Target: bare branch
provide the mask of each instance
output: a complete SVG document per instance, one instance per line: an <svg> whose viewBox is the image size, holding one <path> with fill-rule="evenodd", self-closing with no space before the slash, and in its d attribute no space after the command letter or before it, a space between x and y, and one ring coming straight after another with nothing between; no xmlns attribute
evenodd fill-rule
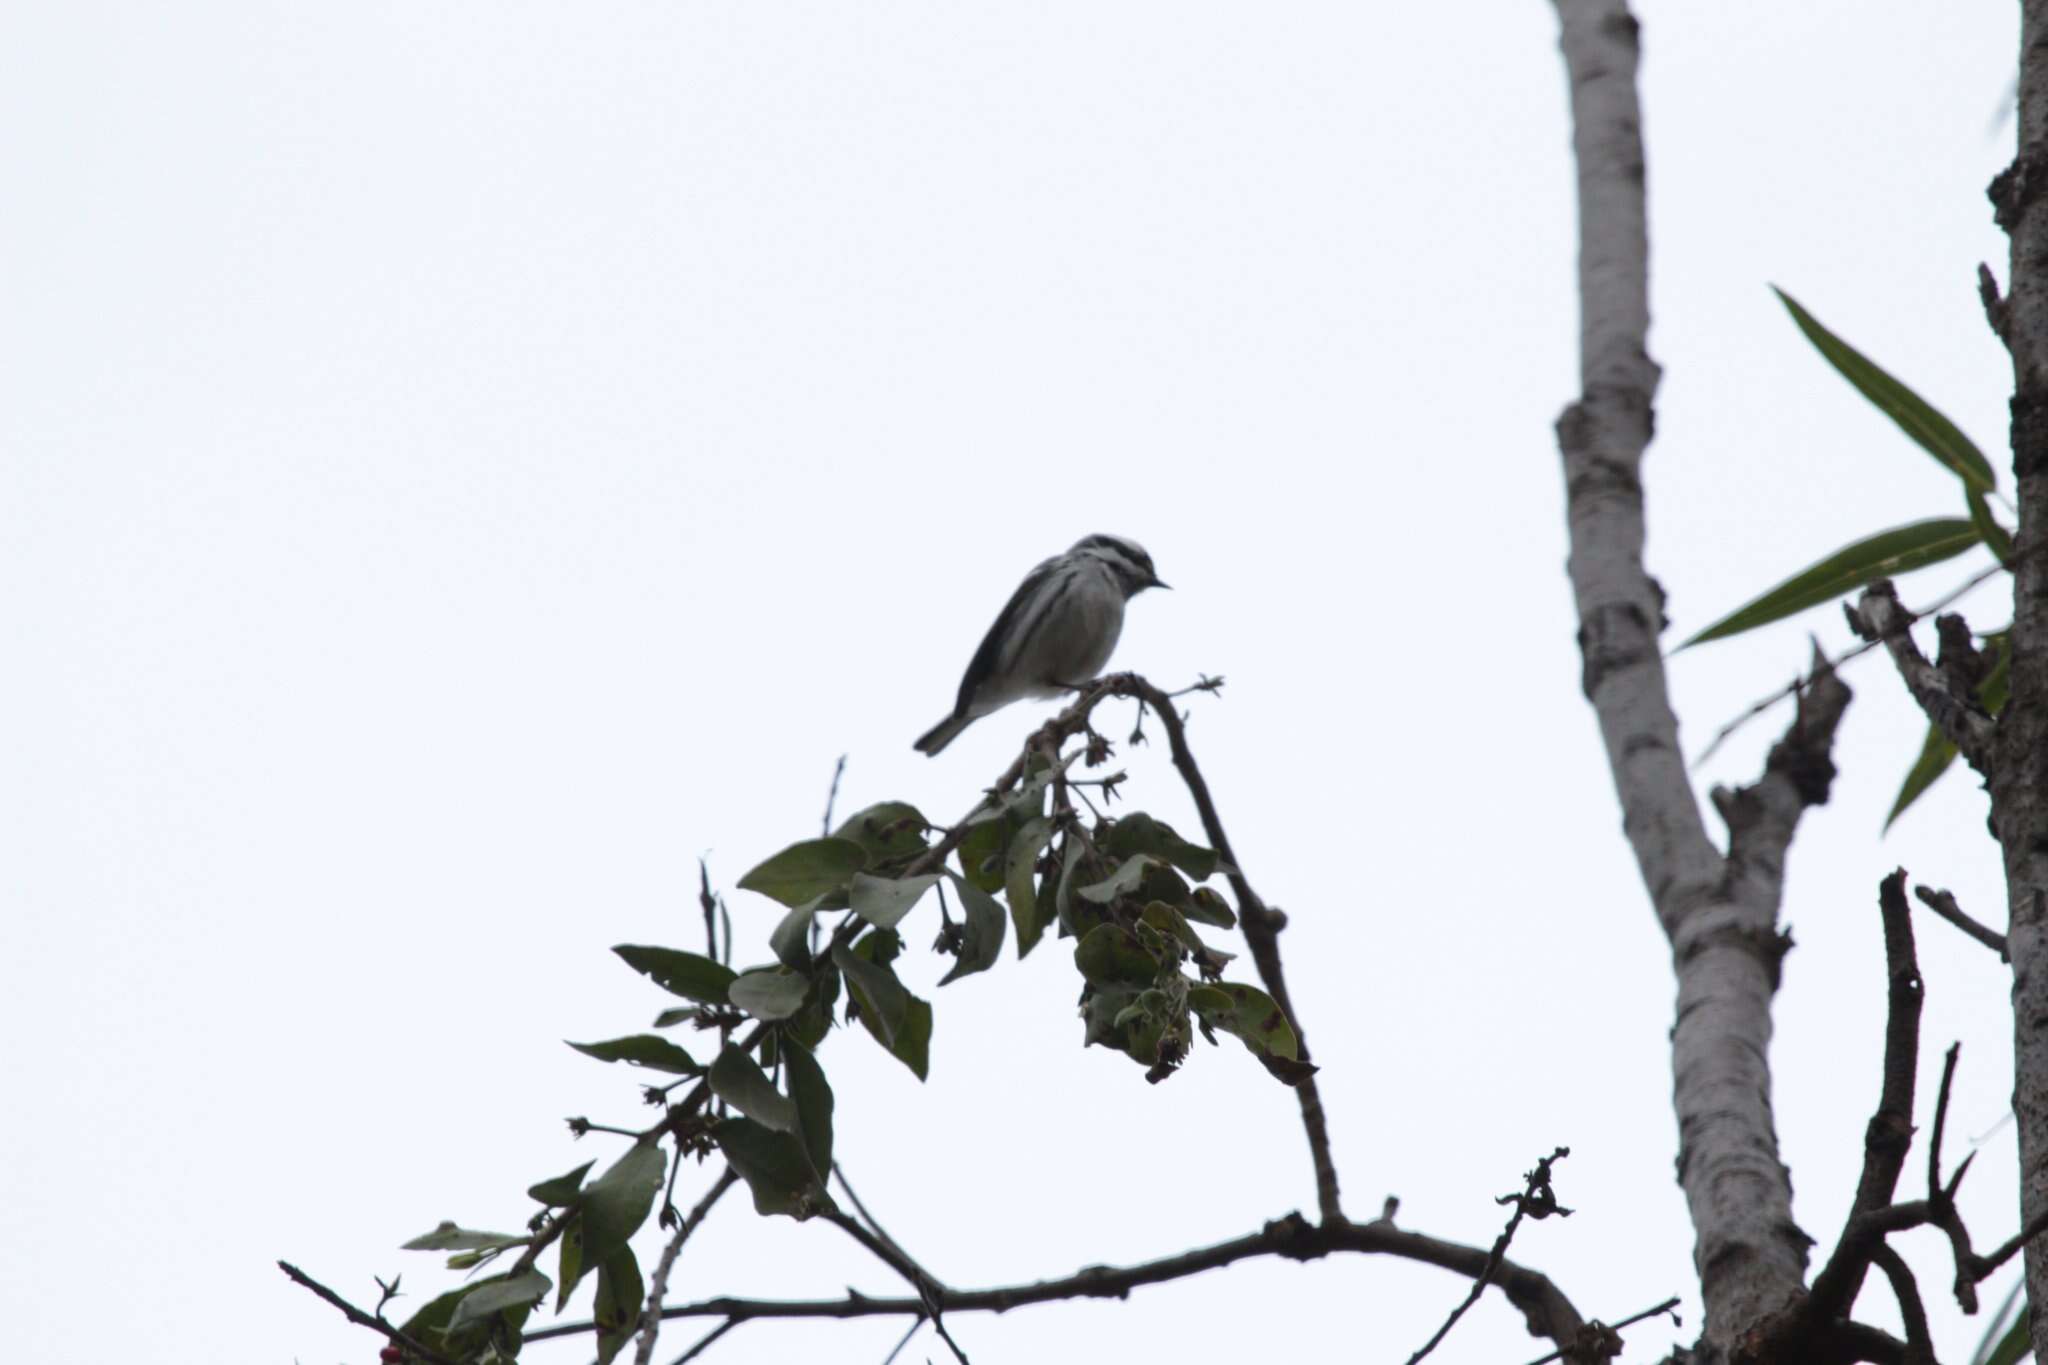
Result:
<svg viewBox="0 0 2048 1365"><path fill-rule="evenodd" d="M341 1311L352 1323L372 1329L407 1351L434 1365L455 1365L448 1357L425 1347L382 1319L355 1306L290 1263L280 1260L277 1265L292 1280Z"/></svg>
<svg viewBox="0 0 2048 1365"><path fill-rule="evenodd" d="M1094 1266L1063 1278L1027 1284L975 1290L940 1289L938 1307L945 1313L1000 1312L1035 1304L1087 1298L1127 1298L1133 1289L1179 1279L1244 1260L1273 1256L1305 1262L1338 1253L1387 1254L1478 1278L1492 1261L1488 1251L1396 1228L1387 1222L1312 1224L1297 1213L1267 1223L1260 1231L1232 1240L1125 1267ZM879 1316L929 1316L923 1297L880 1298L851 1293L846 1298L822 1300L766 1300L723 1297L664 1308L662 1318L721 1317L735 1322L760 1318L833 1319ZM1531 1332L1567 1348L1577 1342L1584 1320L1547 1276L1504 1258L1496 1263L1490 1280L1523 1315ZM526 1334L528 1342L589 1333L595 1324L584 1321L552 1326Z"/></svg>
<svg viewBox="0 0 2048 1365"><path fill-rule="evenodd" d="M715 1327L701 1337L681 1355L674 1360L670 1365L684 1365L702 1355L708 1348L725 1335L741 1325L741 1319L729 1319Z"/></svg>
<svg viewBox="0 0 2048 1365"><path fill-rule="evenodd" d="M832 832L832 817L841 780L846 767L848 755L842 754L838 758L832 777L821 825L821 834L828 837Z"/></svg>
<svg viewBox="0 0 2048 1365"><path fill-rule="evenodd" d="M1951 675L1926 659L1910 633L1912 619L1901 605L1891 581L1881 580L1865 589L1855 606L1848 610L1851 625L1863 639L1882 642L1912 697L1921 710L1977 772L1989 774L1995 722L1967 693L1960 694Z"/></svg>
<svg viewBox="0 0 2048 1365"><path fill-rule="evenodd" d="M1893 1290L1906 1331L1905 1365L1936 1365L1925 1309L1914 1277L1902 1258L1888 1246L1879 1244L1873 1252L1872 1261L1885 1275Z"/></svg>
<svg viewBox="0 0 2048 1365"><path fill-rule="evenodd" d="M1513 1212L1489 1251L1486 1263L1467 1294L1426 1342L1409 1357L1408 1365L1415 1365L1429 1355L1444 1339L1463 1315L1482 1294L1504 1258L1506 1250L1525 1216L1546 1217L1553 1213L1568 1217L1571 1211L1558 1206L1551 1185L1551 1166L1570 1153L1567 1148L1557 1147L1550 1156L1540 1159L1536 1167L1525 1175L1524 1193L1504 1197L1500 1202L1512 1202Z"/></svg>
<svg viewBox="0 0 2048 1365"><path fill-rule="evenodd" d="M1915 897L1942 918L1997 953L2002 961L2010 961L2007 937L1984 925L1963 911L1952 894L1944 889L1932 889L1923 885L1916 885L1914 891Z"/></svg>
<svg viewBox="0 0 2048 1365"><path fill-rule="evenodd" d="M667 1292L669 1277L684 1245L738 1178L729 1165L678 1226L664 1249L651 1280L646 1307L643 1311L634 1365L650 1365L658 1336L661 1308Z"/></svg>
<svg viewBox="0 0 2048 1365"><path fill-rule="evenodd" d="M1883 928L1889 986L1882 1087L1878 1108L1866 1127L1864 1167L1843 1233L1799 1313L1812 1326L1846 1318L1887 1229L1877 1215L1911 1206L1892 1206L1892 1199L1912 1137L1920 1013L1924 996L1912 935L1910 910L1904 894L1905 872L1901 868L1888 875L1880 885L1879 904Z"/></svg>

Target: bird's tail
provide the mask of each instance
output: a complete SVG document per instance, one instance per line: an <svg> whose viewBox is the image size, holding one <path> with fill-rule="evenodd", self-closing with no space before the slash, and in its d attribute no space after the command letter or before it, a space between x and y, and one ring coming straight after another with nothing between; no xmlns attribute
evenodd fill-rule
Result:
<svg viewBox="0 0 2048 1365"><path fill-rule="evenodd" d="M955 714L940 722L916 741L913 748L930 756L935 756L949 744L971 723L974 717L963 714Z"/></svg>

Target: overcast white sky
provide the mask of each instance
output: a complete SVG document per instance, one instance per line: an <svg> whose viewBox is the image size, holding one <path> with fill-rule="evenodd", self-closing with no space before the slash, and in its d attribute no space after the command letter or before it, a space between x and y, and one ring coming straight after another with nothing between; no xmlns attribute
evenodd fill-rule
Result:
<svg viewBox="0 0 2048 1365"><path fill-rule="evenodd" d="M1038 708L984 721L936 762L910 751L1019 574L1088 530L1138 537L1177 590L1135 602L1117 661L1171 685L1224 673L1224 696L1192 701L1193 735L1250 878L1293 919L1284 941L1355 1215L1398 1193L1407 1226L1483 1244L1534 1156L1568 1143L1559 1191L1578 1216L1526 1227L1515 1252L1605 1319L1688 1291L1687 1328L1638 1328L1627 1359L1650 1361L1698 1325L1668 1094L1671 984L1578 686L1551 420L1576 389L1573 210L1563 83L1550 6L1154 3L66 3L8 6L0 55L0 833L0 1040L11 1116L0 1127L2 1338L16 1359L368 1363L379 1344L276 1273L280 1255L358 1298L396 1270L423 1295L453 1277L397 1243L443 1219L516 1228L527 1184L610 1149L564 1131L564 1114L637 1122L636 1078L561 1046L641 1029L667 999L607 954L620 941L697 946L695 859L721 884L816 825L834 759L849 754L842 809L897 796L949 819L1001 768ZM1768 295L1775 280L2001 451L2007 371L1972 292L1975 262L2005 259L1982 189L2008 155L2011 4L1642 5L1661 411L1649 471L1653 561L1681 632L1863 531L1960 508L1949 480L1824 368ZM893 1234L954 1285L1034 1279L1235 1235L1314 1198L1292 1098L1233 1047L1155 1088L1107 1050L1080 1051L1071 955L1052 945L937 993L931 1081L923 1087L857 1032L825 1047L845 1165ZM1793 853L1775 1101L1805 1229L1827 1242L1841 1223L1877 1082L1883 983L1874 886L1898 862L1995 919L1996 859L1970 779L1955 774L1882 842L1876 832L1921 730L1876 660L1857 666L1835 804L1809 818ZM1112 1302L957 1320L973 1360L1403 1360L1466 1289L1439 1271L1353 1258L1249 1265ZM1966 1039L1951 1133L1986 1143L1965 1199L1981 1242L2014 1230L2004 969L1932 921L1922 929L1927 1055ZM758 1219L736 1198L684 1255L675 1295L897 1292L890 1275L829 1226ZM1690 747L1845 629L1823 614L1674 663ZM880 1361L902 1324L749 1325L708 1358ZM1513 1364L1544 1350L1490 1297L1439 1358ZM1911 1247L1947 1354L1973 1345L1933 1237ZM1130 754L1132 802L1195 826L1159 753ZM1778 719L1733 743L1704 779L1752 776ZM763 959L771 906L733 894L744 958ZM1922 602L1966 570L1908 580Z"/></svg>

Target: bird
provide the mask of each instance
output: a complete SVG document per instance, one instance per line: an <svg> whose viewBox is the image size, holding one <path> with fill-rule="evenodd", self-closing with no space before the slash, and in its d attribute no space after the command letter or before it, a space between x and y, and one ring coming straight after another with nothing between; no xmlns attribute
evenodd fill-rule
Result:
<svg viewBox="0 0 2048 1365"><path fill-rule="evenodd" d="M953 712L916 741L913 748L935 757L972 722L1020 699L1053 697L1094 680L1109 659L1120 636L1126 600L1149 588L1170 588L1156 574L1150 555L1133 540L1113 535L1095 534L1083 537L1066 552L1044 560L1028 573L986 634L964 673Z"/></svg>

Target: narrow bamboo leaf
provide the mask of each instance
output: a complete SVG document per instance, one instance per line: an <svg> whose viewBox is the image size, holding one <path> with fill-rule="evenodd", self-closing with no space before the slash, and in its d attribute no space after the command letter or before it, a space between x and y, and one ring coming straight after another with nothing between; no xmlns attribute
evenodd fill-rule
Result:
<svg viewBox="0 0 2048 1365"><path fill-rule="evenodd" d="M798 1126L798 1113L795 1104L779 1092L750 1054L728 1045L711 1067L708 1076L713 1092L739 1112L776 1131L793 1132Z"/></svg>
<svg viewBox="0 0 2048 1365"><path fill-rule="evenodd" d="M998 959L1005 935L1006 917L1003 907L988 893L969 881L956 879L955 885L961 900L964 914L964 935L959 954L953 967L939 981L942 986L962 977L987 970Z"/></svg>
<svg viewBox="0 0 2048 1365"><path fill-rule="evenodd" d="M800 1220L836 1207L816 1173L802 1144L793 1134L774 1130L746 1118L729 1118L715 1126L712 1135L733 1168L748 1184L757 1212L763 1215L788 1215Z"/></svg>
<svg viewBox="0 0 2048 1365"><path fill-rule="evenodd" d="M513 1235L464 1229L449 1221L443 1221L433 1231L414 1238L402 1245L401 1250L488 1250L527 1244L530 1239L527 1235Z"/></svg>
<svg viewBox="0 0 2048 1365"><path fill-rule="evenodd" d="M1966 499L1972 523L1978 530L1985 544L1990 547L2002 566L2010 570L2013 566L2013 539L2011 534L1993 514L1983 493L1973 488L1966 488Z"/></svg>
<svg viewBox="0 0 2048 1365"><path fill-rule="evenodd" d="M565 1207L574 1202L580 1192L583 1177L594 1164L594 1160L583 1164L566 1174L532 1185L527 1192L530 1198L550 1207Z"/></svg>
<svg viewBox="0 0 2048 1365"><path fill-rule="evenodd" d="M834 1096L821 1067L810 1050L792 1041L785 1041L782 1054L790 1098L797 1109L800 1138L820 1183L826 1182L831 1172Z"/></svg>
<svg viewBox="0 0 2048 1365"><path fill-rule="evenodd" d="M707 1004L724 1005L728 1003L726 990L736 974L729 968L701 955L660 947L621 945L612 950L629 965L672 993Z"/></svg>
<svg viewBox="0 0 2048 1365"><path fill-rule="evenodd" d="M894 928L940 878L936 873L901 879L876 877L861 873L853 877L850 889L850 908L869 923L884 928Z"/></svg>
<svg viewBox="0 0 2048 1365"><path fill-rule="evenodd" d="M593 1314L597 1329L596 1340L598 1365L608 1365L635 1336L645 1302L645 1287L637 1261L630 1246L621 1249L601 1267Z"/></svg>
<svg viewBox="0 0 2048 1365"><path fill-rule="evenodd" d="M1984 1360L1984 1365L2015 1365L2026 1358L2031 1351L2030 1330L2030 1321L2026 1312L2022 1311L2011 1328Z"/></svg>
<svg viewBox="0 0 2048 1365"><path fill-rule="evenodd" d="M1988 493L1996 488L1995 476L1987 458L1950 420L1868 358L1826 328L1789 295L1773 286L1773 290L1804 334L1837 371L1892 420L1912 440L1972 488Z"/></svg>
<svg viewBox="0 0 2048 1365"><path fill-rule="evenodd" d="M582 1231L582 1253L578 1279L594 1267L601 1267L622 1249L645 1220L661 1187L668 1168L664 1151L655 1141L644 1139L635 1144L585 1189L579 1221Z"/></svg>
<svg viewBox="0 0 2048 1365"><path fill-rule="evenodd" d="M752 869L737 881L739 886L768 896L793 909L807 904L836 891L843 891L852 875L866 864L869 855L860 843L845 838L829 837L801 842L786 848Z"/></svg>
<svg viewBox="0 0 2048 1365"><path fill-rule="evenodd" d="M509 1308L529 1306L545 1296L553 1283L538 1269L530 1269L517 1276L478 1282L458 1303L446 1329L450 1333L458 1332L470 1324Z"/></svg>
<svg viewBox="0 0 2048 1365"><path fill-rule="evenodd" d="M809 987L808 978L781 968L754 968L740 975L731 986L729 994L732 1004L759 1019L770 1022L790 1018L801 1008Z"/></svg>
<svg viewBox="0 0 2048 1365"><path fill-rule="evenodd" d="M1942 734L1939 728L1930 724L1920 752L1907 774L1883 825L1886 832L1903 812L1927 790L1953 763L1958 751Z"/></svg>
<svg viewBox="0 0 2048 1365"><path fill-rule="evenodd" d="M1040 941L1051 915L1042 912L1034 881L1034 870L1039 857L1053 836L1053 823L1045 817L1033 817L1012 837L1005 855L1006 894L1012 919L1016 929L1020 960Z"/></svg>
<svg viewBox="0 0 2048 1365"><path fill-rule="evenodd" d="M1738 634L1832 600L1877 579L1911 571L1957 556L1980 542L1979 530L1967 519L1937 518L1897 527L1854 542L1804 570L1687 639L1679 649Z"/></svg>
<svg viewBox="0 0 2048 1365"><path fill-rule="evenodd" d="M596 1043L568 1043L574 1050L606 1062L624 1061L630 1064L680 1075L697 1075L703 1070L683 1048L657 1035L642 1034Z"/></svg>

